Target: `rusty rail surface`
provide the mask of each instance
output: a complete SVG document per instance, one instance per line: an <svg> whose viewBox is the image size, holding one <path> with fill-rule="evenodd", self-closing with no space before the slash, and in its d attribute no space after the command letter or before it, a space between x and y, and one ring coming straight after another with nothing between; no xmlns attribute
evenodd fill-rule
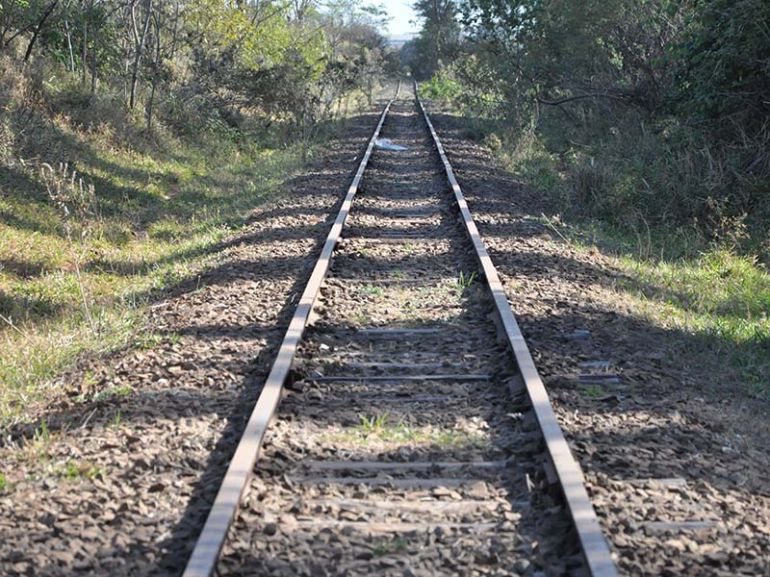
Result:
<svg viewBox="0 0 770 577"><path fill-rule="evenodd" d="M566 440L560 427L546 391L512 310L497 272L484 244L448 158L424 105L417 92L415 83L415 95L442 162L466 231L472 243L508 344L516 360L520 380L530 400L545 442L547 452L557 476L576 529L586 563L592 577L617 577L618 573L586 489L584 477L580 467L572 455Z"/></svg>
<svg viewBox="0 0 770 577"><path fill-rule="evenodd" d="M395 97L385 107L330 231L296 309L270 372L243 433L182 577L209 577L215 573L220 553L260 454L265 433L278 406L284 386L322 284L329 269L333 252L339 239L373 150ZM587 566L592 577L617 577L618 573L585 488L584 477L567 444L525 341L511 309L495 268L491 261L439 138L423 104L416 92L415 96L443 164L464 224L473 246L519 371L519 378L528 395L544 438L548 454L555 470L578 535ZM402 89L400 81L396 98Z"/></svg>

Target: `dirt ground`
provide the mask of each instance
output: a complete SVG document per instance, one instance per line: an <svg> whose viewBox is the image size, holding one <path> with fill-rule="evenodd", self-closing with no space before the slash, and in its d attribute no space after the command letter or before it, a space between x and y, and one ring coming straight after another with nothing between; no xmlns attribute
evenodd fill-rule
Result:
<svg viewBox="0 0 770 577"><path fill-rule="evenodd" d="M742 393L741 383L730 382L718 353L703 349L691 335L662 328L648 321L618 285L622 274L611 255L575 247L553 232L541 216L554 214L545 197L517 183L486 150L465 138L461 119L438 113L433 118L494 262L504 280L509 297L571 445L588 478L590 492L624 575L721 576L770 575L770 443L768 406Z"/></svg>

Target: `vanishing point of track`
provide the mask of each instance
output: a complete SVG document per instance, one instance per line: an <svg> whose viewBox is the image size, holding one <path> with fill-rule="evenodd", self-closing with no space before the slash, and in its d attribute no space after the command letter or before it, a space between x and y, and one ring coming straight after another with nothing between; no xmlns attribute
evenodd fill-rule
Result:
<svg viewBox="0 0 770 577"><path fill-rule="evenodd" d="M219 575L519 575L546 568L548 574L618 575L584 485L582 472L572 456L506 296L439 139L421 101L390 100L385 107L298 304L272 368L249 419L183 576L188 577ZM381 133L408 147L403 151L380 150L374 146Z"/></svg>

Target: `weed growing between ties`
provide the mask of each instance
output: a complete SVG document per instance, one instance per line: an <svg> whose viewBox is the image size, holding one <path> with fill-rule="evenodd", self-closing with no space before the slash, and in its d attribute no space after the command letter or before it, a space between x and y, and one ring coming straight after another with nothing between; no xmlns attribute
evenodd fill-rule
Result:
<svg viewBox="0 0 770 577"><path fill-rule="evenodd" d="M373 544L372 549L374 556L379 557L391 554L397 554L402 553L408 548L408 542L402 538L395 538L391 540L382 540Z"/></svg>
<svg viewBox="0 0 770 577"><path fill-rule="evenodd" d="M364 326L378 323L385 317L407 323L421 320L428 308L435 313L435 319L451 322L470 295L470 291L477 280L476 273L467 273L461 272L457 278L449 277L432 286L393 285L384 287L371 285L362 285L357 291L363 298L350 313L350 320L357 325ZM395 278L403 278L397 275L391 275Z"/></svg>
<svg viewBox="0 0 770 577"><path fill-rule="evenodd" d="M328 440L334 442L345 444L355 448L372 447L395 447L403 445L427 447L431 447L442 450L480 449L488 443L487 433L481 428L470 426L458 426L451 428L431 426L413 426L405 419L394 420L390 414L383 413L374 415L359 415L359 424L354 427L331 433Z"/></svg>
<svg viewBox="0 0 770 577"><path fill-rule="evenodd" d="M590 385L582 389L582 394L588 397L593 398L597 398L602 396L604 392L600 386L596 385Z"/></svg>
<svg viewBox="0 0 770 577"><path fill-rule="evenodd" d="M466 273L461 271L457 280L454 287L456 292L458 296L465 295L466 291L470 290L473 285L477 279L477 272Z"/></svg>

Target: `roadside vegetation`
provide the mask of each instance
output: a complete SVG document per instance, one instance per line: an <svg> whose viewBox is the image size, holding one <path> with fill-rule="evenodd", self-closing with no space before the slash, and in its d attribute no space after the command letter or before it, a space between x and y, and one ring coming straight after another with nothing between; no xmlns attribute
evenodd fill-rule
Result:
<svg viewBox="0 0 770 577"><path fill-rule="evenodd" d="M0 426L10 425L54 389L54 378L83 355L96 355L128 346L152 346L160 337L145 330L145 309L164 289L194 274L218 242L245 224L250 211L280 190L281 183L300 170L328 138L342 129L347 117L370 104L394 59L380 33L383 13L351 1L227 3L192 1L19 2L2 0L0 7Z"/></svg>
<svg viewBox="0 0 770 577"><path fill-rule="evenodd" d="M446 0L416 3L424 24L422 33L401 55L422 84L420 94L467 117L467 135L489 146L522 182L547 195L562 232L617 256L620 266L637 282L626 288L639 299L640 309L658 325L674 326L703 337L704 354L719 354L750 393L770 398L770 225L770 76L767 71L770 60L770 5L760 0L679 2L668 0L616 0L598 2Z"/></svg>

